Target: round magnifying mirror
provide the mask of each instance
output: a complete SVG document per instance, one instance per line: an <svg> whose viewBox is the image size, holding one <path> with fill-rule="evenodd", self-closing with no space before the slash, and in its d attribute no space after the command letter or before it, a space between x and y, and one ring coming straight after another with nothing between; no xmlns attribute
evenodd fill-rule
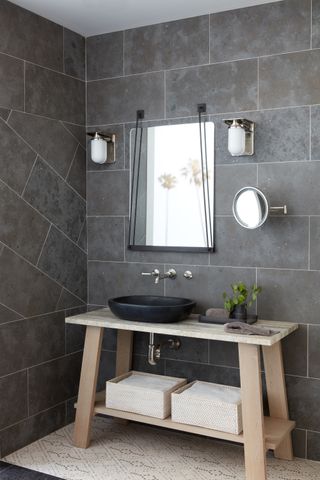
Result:
<svg viewBox="0 0 320 480"><path fill-rule="evenodd" d="M254 187L246 187L238 191L234 198L233 205L233 214L237 222L243 227L249 229L255 229L260 227L264 224L268 217L269 211L269 207L268 202L264 194L258 189Z"/></svg>

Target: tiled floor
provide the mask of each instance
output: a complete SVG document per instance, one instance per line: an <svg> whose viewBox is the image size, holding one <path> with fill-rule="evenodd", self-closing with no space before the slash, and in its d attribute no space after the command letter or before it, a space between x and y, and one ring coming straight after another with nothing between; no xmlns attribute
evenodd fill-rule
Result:
<svg viewBox="0 0 320 480"><path fill-rule="evenodd" d="M243 447L227 444L203 437L174 432L163 429L158 429L132 423L125 425L117 423L113 419L95 417L91 447L86 450L73 448L72 441L73 424L68 426L6 457L5 461L47 474L43 476L10 476L10 469L4 471L0 476L0 480L49 480L57 477L69 480L211 480L244 480ZM320 480L320 463L297 459L291 462L277 460L270 456L268 460L268 480Z"/></svg>
<svg viewBox="0 0 320 480"><path fill-rule="evenodd" d="M56 477L35 471L20 467L4 462L0 462L0 479L3 480L61 480Z"/></svg>

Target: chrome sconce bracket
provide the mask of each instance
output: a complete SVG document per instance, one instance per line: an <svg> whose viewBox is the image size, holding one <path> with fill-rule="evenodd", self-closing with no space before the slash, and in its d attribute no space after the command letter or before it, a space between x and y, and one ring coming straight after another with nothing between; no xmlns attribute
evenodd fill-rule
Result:
<svg viewBox="0 0 320 480"><path fill-rule="evenodd" d="M228 147L230 152L232 156L250 156L254 154L254 143L255 127L255 123L247 119L243 118L237 118L233 119L227 119L223 121L229 128L229 138ZM245 140L244 149L240 149L239 153L234 153L230 149L230 140L231 142L230 133L231 129L236 129L241 128L245 134Z"/></svg>
<svg viewBox="0 0 320 480"><path fill-rule="evenodd" d="M112 133L107 133L99 131L95 131L97 132L87 132L88 136L92 137L92 140L99 139L103 139L107 144L107 160L104 162L100 163L111 164L115 163L116 159L116 150L115 146L116 142L116 134Z"/></svg>

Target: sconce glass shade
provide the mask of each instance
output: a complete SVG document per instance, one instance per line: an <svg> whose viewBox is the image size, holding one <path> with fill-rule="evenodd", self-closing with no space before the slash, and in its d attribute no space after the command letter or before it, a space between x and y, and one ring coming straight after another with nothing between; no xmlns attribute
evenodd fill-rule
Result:
<svg viewBox="0 0 320 480"><path fill-rule="evenodd" d="M107 162L107 141L100 136L96 133L95 137L91 140L91 157L92 161L99 164L103 164Z"/></svg>
<svg viewBox="0 0 320 480"><path fill-rule="evenodd" d="M237 124L234 124L229 127L228 132L228 149L230 153L232 156L236 156L243 155L245 152L246 147L245 130L244 128Z"/></svg>

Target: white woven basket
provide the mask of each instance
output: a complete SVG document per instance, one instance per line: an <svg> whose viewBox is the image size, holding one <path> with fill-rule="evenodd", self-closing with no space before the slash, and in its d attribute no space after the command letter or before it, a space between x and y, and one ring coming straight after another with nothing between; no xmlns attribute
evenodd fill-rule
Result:
<svg viewBox="0 0 320 480"><path fill-rule="evenodd" d="M163 419L168 417L171 412L171 393L187 383L186 379L151 374L132 371L108 381L106 385L106 407L158 418ZM127 378L135 376L133 383L124 382Z"/></svg>
<svg viewBox="0 0 320 480"><path fill-rule="evenodd" d="M240 389L235 387L227 386L204 382L197 381L189 384L179 389L172 393L172 421L186 424L193 425L236 434L242 433L242 415ZM203 395L196 393L192 394L187 391L195 384L200 385L207 385L206 389L208 390L209 394ZM233 397L239 397L237 402L234 398L232 403L229 401L231 391Z"/></svg>

